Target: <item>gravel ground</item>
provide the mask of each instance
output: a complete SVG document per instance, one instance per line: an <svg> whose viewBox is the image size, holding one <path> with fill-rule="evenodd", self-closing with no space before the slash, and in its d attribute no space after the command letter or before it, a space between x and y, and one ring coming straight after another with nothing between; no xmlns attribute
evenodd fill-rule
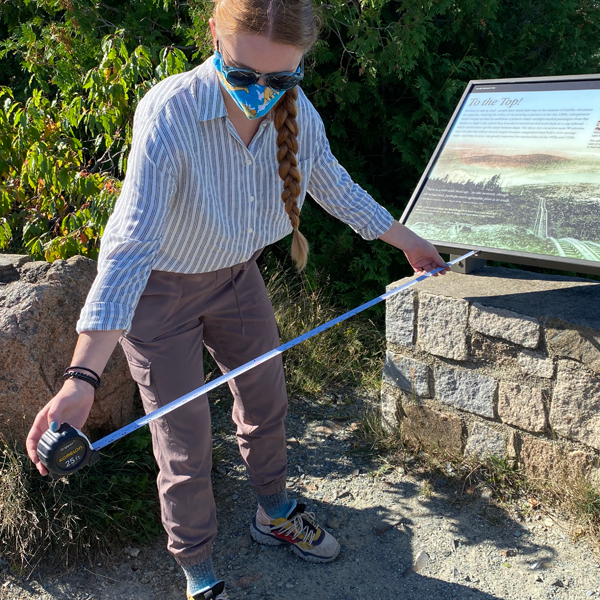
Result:
<svg viewBox="0 0 600 600"><path fill-rule="evenodd" d="M356 418L367 399L330 396L331 403L319 406L294 398L287 423L289 460L289 488L292 496L307 503L311 511L344 545L337 561L324 565L308 564L286 549L261 546L252 541L248 527L254 508L254 499L245 478L229 417L231 399L225 395L213 401L213 427L219 460L214 485L220 528L213 552L217 574L226 580L230 598L322 598L328 600L497 599L516 600L600 598L600 559L584 540L572 541L568 521L541 506L537 511L515 504L501 508L489 499L485 489L469 494L443 478L425 480L409 460L400 466L387 465L355 447ZM62 574L44 566L28 580L13 577L0 559L0 599L5 600L184 600L186 579L166 550L164 538L145 547L120 549L100 563L80 564Z"/></svg>

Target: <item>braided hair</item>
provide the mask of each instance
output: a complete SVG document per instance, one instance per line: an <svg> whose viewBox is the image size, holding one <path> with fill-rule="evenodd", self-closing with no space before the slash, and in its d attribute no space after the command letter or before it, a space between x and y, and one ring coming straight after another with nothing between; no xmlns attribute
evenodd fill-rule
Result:
<svg viewBox="0 0 600 600"><path fill-rule="evenodd" d="M280 177L283 181L283 191L281 197L293 228L293 236L291 252L294 261L299 270L305 269L308 256L308 242L304 236L299 230L300 212L297 201L301 191L300 184L302 176L298 168L298 159L297 161L299 127L296 118L298 111L296 101L298 97L298 88L293 88L285 93L274 109L274 125L277 132L277 158L279 166L278 171Z"/></svg>

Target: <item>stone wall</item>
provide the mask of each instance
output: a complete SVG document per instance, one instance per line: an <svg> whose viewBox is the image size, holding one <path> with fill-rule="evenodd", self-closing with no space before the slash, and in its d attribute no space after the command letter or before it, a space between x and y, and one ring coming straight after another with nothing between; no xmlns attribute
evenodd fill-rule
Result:
<svg viewBox="0 0 600 600"><path fill-rule="evenodd" d="M530 476L547 477L559 466L582 472L600 488L600 284L586 279L539 275L518 270L487 267L469 275L452 272L423 282L387 300L386 324L387 353L382 380L382 414L387 428L400 427L405 440L425 449L437 449L455 455L497 456L515 461ZM402 284L403 280L389 285L388 290Z"/></svg>

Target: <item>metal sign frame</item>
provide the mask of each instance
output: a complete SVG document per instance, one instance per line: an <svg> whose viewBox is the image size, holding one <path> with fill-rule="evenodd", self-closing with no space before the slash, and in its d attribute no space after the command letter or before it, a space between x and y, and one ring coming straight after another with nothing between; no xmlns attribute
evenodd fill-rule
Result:
<svg viewBox="0 0 600 600"><path fill-rule="evenodd" d="M467 250L475 249L479 251L478 257L483 259L508 262L532 266L600 275L600 262L556 256L536 254L470 244L469 245L439 240L429 240L441 252L455 254L459 254ZM583 82L591 80L600 81L600 74L589 74L585 75L553 76L481 80L470 80L448 124L401 217L400 222L405 224L411 212L416 205L430 174L444 147L454 124L467 98L475 86L501 84L519 84L565 82Z"/></svg>

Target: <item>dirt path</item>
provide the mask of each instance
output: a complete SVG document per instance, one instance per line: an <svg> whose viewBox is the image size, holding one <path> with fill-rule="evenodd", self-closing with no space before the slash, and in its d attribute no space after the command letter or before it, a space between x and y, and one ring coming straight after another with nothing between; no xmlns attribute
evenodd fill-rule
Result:
<svg viewBox="0 0 600 600"><path fill-rule="evenodd" d="M217 574L226 580L231 600L271 598L345 600L423 599L428 600L498 599L533 600L551 598L577 599L600 598L600 561L584 541L574 542L568 537L568 525L557 515L541 511L521 511L519 505L503 510L478 493L466 496L442 478L430 483L411 473L411 464L392 468L356 451L352 423L361 406L360 399L319 407L296 400L288 418L290 492L296 498L303 499L344 546L338 561L325 565L308 564L283 548L262 547L251 540L248 529L255 502L244 477L229 418L228 400L225 396L213 409L213 428L223 457L214 478L220 529L213 556ZM8 574L6 565L0 564L0 599L10 600L182 600L185 596L185 578L166 550L164 538L148 546L118 553L102 564L82 564L64 575L41 570L32 580L22 581Z"/></svg>

